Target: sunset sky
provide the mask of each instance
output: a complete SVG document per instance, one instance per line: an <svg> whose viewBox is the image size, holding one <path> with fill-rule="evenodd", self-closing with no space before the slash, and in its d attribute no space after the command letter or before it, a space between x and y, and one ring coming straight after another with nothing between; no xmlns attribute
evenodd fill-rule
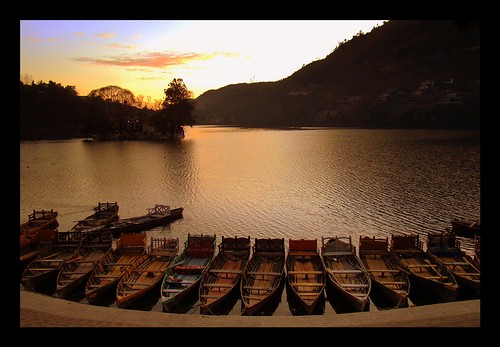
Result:
<svg viewBox="0 0 500 347"><path fill-rule="evenodd" d="M79 95L86 95L92 90L112 85L130 90L137 96L149 96L152 100L164 98L164 90L174 78L182 78L195 97L210 89L217 89L230 84L281 80L289 76L306 64L326 57L345 39L349 40L360 31L367 33L376 26L383 24L383 20L348 21L344 20L322 21L251 20L229 21L199 20L195 21L123 20L21 20L20 25L20 78L29 77L36 83L53 81L64 86L75 86Z"/></svg>

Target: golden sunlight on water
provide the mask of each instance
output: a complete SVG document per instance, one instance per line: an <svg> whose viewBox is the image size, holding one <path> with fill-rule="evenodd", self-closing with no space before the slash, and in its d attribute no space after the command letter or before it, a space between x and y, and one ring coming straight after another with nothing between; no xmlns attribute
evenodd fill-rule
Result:
<svg viewBox="0 0 500 347"><path fill-rule="evenodd" d="M333 129L281 130L245 129L225 127L186 127L186 138L173 143L137 141L85 143L81 140L22 142L20 164L21 175L20 220L24 221L33 209L52 208L59 211L60 230L70 230L76 221L90 214L98 201L118 201L121 217L140 215L156 203L169 204L173 207L184 207L184 218L171 224L168 232L183 239L189 233L207 233L228 236L303 238L319 238L323 235L351 234L355 240L361 235L389 236L393 233L425 233L446 228L453 217L479 218L480 208L479 134L475 132L450 131Z"/></svg>

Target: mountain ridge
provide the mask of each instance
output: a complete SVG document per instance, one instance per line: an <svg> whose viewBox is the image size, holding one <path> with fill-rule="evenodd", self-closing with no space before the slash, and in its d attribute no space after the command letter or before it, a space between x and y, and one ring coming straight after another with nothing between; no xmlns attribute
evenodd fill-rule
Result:
<svg viewBox="0 0 500 347"><path fill-rule="evenodd" d="M206 92L196 98L196 110L197 124L217 124L272 127L277 126L344 126L386 128L479 128L480 70L480 23L445 20L393 20L373 29L370 33L354 35L351 40L342 42L325 58L311 62L284 79L273 82L245 83L234 84Z"/></svg>

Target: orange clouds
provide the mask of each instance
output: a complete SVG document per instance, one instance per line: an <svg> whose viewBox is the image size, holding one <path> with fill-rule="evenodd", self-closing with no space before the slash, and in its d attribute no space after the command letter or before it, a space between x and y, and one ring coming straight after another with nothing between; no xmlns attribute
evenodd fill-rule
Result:
<svg viewBox="0 0 500 347"><path fill-rule="evenodd" d="M114 66L118 66L162 68L169 66L176 66L186 64L192 61L205 60L209 60L217 56L222 56L231 57L238 56L238 54L225 52L204 53L188 52L183 53L173 52L149 52L145 53L141 53L125 55L121 55L113 57L100 59L96 58L89 58L81 57L73 59L78 61L83 62L101 65Z"/></svg>

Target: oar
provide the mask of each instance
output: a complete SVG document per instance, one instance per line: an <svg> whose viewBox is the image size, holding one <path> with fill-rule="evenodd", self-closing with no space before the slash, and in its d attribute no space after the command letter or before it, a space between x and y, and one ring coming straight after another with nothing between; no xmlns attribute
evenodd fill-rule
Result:
<svg viewBox="0 0 500 347"><path fill-rule="evenodd" d="M172 265L171 265L164 270L168 270L175 267L179 265L181 265L187 262L190 259L185 259L183 260Z"/></svg>
<svg viewBox="0 0 500 347"><path fill-rule="evenodd" d="M430 265L431 269L433 269L439 277L441 277L442 279L443 275L435 268L437 266L433 264L427 259L424 259L425 262L429 265Z"/></svg>

